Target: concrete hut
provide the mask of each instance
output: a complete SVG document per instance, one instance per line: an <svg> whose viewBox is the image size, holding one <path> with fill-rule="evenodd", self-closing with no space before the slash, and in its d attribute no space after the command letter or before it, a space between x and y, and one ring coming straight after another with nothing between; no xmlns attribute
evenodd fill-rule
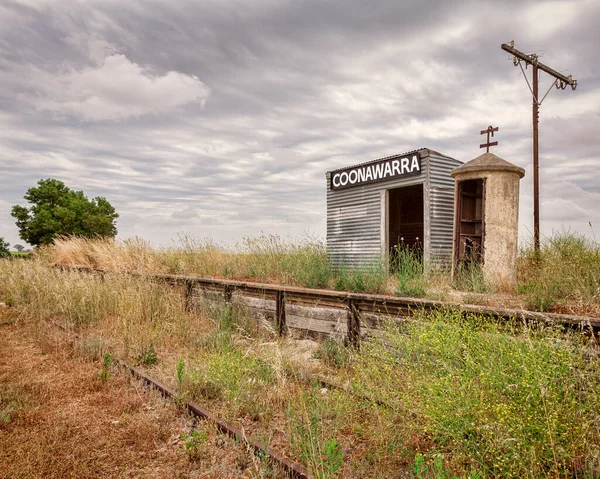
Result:
<svg viewBox="0 0 600 479"><path fill-rule="evenodd" d="M455 169L450 173L455 180L455 201L453 259L453 278L460 264L481 264L484 282L489 286L504 289L513 289L516 283L516 265L518 242L519 183L524 174L524 169L506 161L492 153L487 152Z"/></svg>

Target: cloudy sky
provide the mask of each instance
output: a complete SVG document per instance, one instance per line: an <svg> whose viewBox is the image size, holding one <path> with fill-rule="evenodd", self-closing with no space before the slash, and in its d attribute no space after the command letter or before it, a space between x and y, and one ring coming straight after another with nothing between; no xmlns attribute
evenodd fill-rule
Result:
<svg viewBox="0 0 600 479"><path fill-rule="evenodd" d="M229 242L264 232L286 236L325 235L325 171L426 146L466 162L481 153L479 131L491 124L500 127L496 154L527 169L521 192L521 237L529 237L532 229L531 96L521 72L499 45L514 40L516 48L543 56L542 62L579 80L578 90L551 91L541 109L541 224L544 235L564 226L591 236L590 221L600 238L600 1L499 2L417 1L194 0L134 1L0 0L0 232L10 243L21 242L9 211L40 178L54 177L92 197L105 195L119 213L119 238L137 235L158 244L170 244L182 232ZM539 90L545 92L552 80L543 73Z"/></svg>

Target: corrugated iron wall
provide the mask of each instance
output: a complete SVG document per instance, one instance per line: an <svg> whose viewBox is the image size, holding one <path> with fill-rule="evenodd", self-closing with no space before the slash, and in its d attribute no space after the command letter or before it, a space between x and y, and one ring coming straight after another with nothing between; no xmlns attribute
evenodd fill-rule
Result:
<svg viewBox="0 0 600 479"><path fill-rule="evenodd" d="M430 233L430 264L439 267L449 267L452 253L454 198L454 190L455 182L449 173L454 169L463 164L460 161L430 152L430 159L430 216L431 220Z"/></svg>
<svg viewBox="0 0 600 479"><path fill-rule="evenodd" d="M382 249L382 233L385 229L382 225L382 209L386 190L419 184L424 184L425 195L429 194L429 200L425 198L424 228L430 230L425 232L424 244L425 258L429 257L429 263L438 266L444 265L451 258L452 244L453 212L453 197L454 181L449 172L463 163L425 150L421 160L422 173L418 176L414 176L332 191L330 187L330 172L326 174L327 188L327 247L329 260L334 267L362 268L382 260L385 253Z"/></svg>
<svg viewBox="0 0 600 479"><path fill-rule="evenodd" d="M330 263L335 267L346 266L350 268L364 267L365 265L372 264L381 259L381 191L386 190L378 183L333 191L330 188L330 175L328 172L327 177L327 250Z"/></svg>

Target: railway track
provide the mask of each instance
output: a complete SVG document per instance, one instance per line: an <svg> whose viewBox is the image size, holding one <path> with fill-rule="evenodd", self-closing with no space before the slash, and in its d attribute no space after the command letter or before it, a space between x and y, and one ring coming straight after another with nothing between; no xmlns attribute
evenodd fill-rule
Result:
<svg viewBox="0 0 600 479"><path fill-rule="evenodd" d="M534 312L530 311L501 308L492 308L474 305L464 305L410 298L320 290L238 281L168 275L151 275L150 278L172 284L185 286L185 293L189 298L195 288L206 289L223 293L224 300L230 300L235 292L252 296L271 297L276 303L275 318L281 335L285 333L286 304L317 304L322 307L346 311L348 318L348 336L350 340L358 341L363 318L379 314L409 317L417 310L430 310L452 308L467 313L485 314L500 319L518 318L527 321L541 321L597 330L600 326L600 318ZM214 423L220 431L244 443L250 448L261 453L284 471L287 477L298 478L310 478L310 474L304 466L289 459L259 440L247 437L243 430L224 420L199 404L181 401L177 392L149 375L144 371L121 360L116 360L120 367L157 390L166 398L175 399L194 416ZM356 395L349 387L331 382L324 378L313 378L324 387L341 390L360 399L371 400L367 397ZM78 334L53 321L50 323L80 338ZM374 401L381 406L391 407L387 404Z"/></svg>
<svg viewBox="0 0 600 479"><path fill-rule="evenodd" d="M175 390L167 386L140 369L135 367L120 359L115 359L116 364L137 379L141 380L149 386L159 391L165 399L175 400L192 415L200 419L206 420L214 424L219 431L245 444L253 450L262 454L283 470L288 478L295 479L309 479L313 478L304 466L287 458L258 439L247 437L243 430L229 423L199 404L192 402L182 401ZM77 339L81 339L81 335L50 319L46 319L48 323ZM330 387L336 387L332 383Z"/></svg>
<svg viewBox="0 0 600 479"><path fill-rule="evenodd" d="M254 450L267 456L280 467L284 470L287 476L294 479L309 479L310 475L305 467L288 459L276 451L271 450L265 443L254 438L247 437L242 430L220 418L209 410L193 402L180 402L191 414L200 419L207 420L215 424L220 431L239 441L243 442ZM165 398L174 399L178 398L176 391L163 384L140 369L132 366L119 359L117 363L135 377L143 381L150 386L158 390Z"/></svg>

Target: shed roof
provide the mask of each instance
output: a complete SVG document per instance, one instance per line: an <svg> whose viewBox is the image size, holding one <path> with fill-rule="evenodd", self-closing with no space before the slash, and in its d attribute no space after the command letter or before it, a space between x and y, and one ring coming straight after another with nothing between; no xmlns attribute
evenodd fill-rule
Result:
<svg viewBox="0 0 600 479"><path fill-rule="evenodd" d="M453 170L450 174L454 177L459 174L477 171L507 171L517 173L522 178L525 173L524 169L505 160L490 152L485 153Z"/></svg>
<svg viewBox="0 0 600 479"><path fill-rule="evenodd" d="M326 173L332 173L350 168L360 167L380 162L381 161L397 158L402 158L413 154L418 152L420 155L420 157L424 157L432 153L436 154L440 156L446 156L434 150L427 148L423 147L418 149L412 150L404 153L396 154L390 156L384 157L354 165L347 166L338 168L333 170L330 170Z"/></svg>

